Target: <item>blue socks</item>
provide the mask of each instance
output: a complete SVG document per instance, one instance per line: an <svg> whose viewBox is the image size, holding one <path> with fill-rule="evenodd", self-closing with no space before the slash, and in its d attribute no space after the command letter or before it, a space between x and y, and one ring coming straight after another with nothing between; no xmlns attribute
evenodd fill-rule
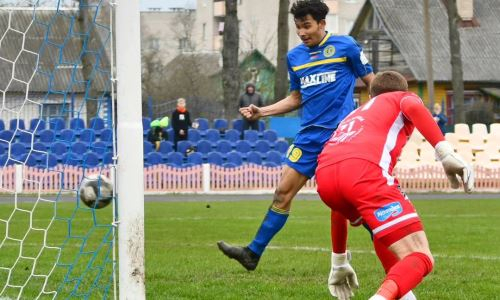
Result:
<svg viewBox="0 0 500 300"><path fill-rule="evenodd" d="M274 236L275 234L279 232L286 222L289 214L288 211L282 210L273 206L271 206L258 231L254 239L248 246L250 250L259 256L261 256L268 244Z"/></svg>

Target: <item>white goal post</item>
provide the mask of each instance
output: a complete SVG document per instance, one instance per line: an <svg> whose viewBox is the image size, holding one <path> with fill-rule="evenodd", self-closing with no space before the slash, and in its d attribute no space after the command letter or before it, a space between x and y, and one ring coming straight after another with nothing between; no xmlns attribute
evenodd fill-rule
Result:
<svg viewBox="0 0 500 300"><path fill-rule="evenodd" d="M142 126L141 85L140 24L140 7L139 0L121 0L116 3L116 21L115 25L117 86L117 144L118 154L117 177L118 209L119 221L118 225L119 249L119 289L120 299L132 299L136 300L145 299L144 232L144 195L143 172L143 152L142 148L143 132Z"/></svg>

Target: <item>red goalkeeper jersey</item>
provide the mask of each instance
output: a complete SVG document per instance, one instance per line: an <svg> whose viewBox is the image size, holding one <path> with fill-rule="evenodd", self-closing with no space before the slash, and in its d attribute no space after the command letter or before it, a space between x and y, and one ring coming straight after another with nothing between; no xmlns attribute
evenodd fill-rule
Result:
<svg viewBox="0 0 500 300"><path fill-rule="evenodd" d="M388 178L389 182L393 181L391 174L405 144L416 126L433 146L444 138L437 125L419 97L411 92L391 92L382 94L373 98L364 105L355 110L342 121L330 139L325 145L323 150L318 159L318 169L351 158L363 159L374 163L380 166L384 176Z"/></svg>

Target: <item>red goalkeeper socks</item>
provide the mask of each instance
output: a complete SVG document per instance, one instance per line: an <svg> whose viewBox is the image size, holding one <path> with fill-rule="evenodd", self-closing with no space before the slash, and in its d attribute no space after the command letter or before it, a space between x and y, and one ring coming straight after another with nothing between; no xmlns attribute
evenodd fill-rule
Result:
<svg viewBox="0 0 500 300"><path fill-rule="evenodd" d="M430 273L433 267L431 259L425 254L418 252L414 252L407 256L392 267L386 277L377 294L391 300L400 298L418 285L428 273Z"/></svg>

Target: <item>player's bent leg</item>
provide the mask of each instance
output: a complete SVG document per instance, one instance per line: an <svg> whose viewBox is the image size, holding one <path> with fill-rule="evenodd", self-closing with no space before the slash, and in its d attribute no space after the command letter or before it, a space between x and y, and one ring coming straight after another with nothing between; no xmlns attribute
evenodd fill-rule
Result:
<svg viewBox="0 0 500 300"><path fill-rule="evenodd" d="M232 246L222 241L217 243L220 250L227 256L238 261L244 267L248 270L254 270L257 266L259 260L268 244L272 239L283 227L287 220L292 199L309 179L289 166L284 166L281 179L275 192L273 202L266 215L253 241L246 247Z"/></svg>
<svg viewBox="0 0 500 300"><path fill-rule="evenodd" d="M404 296L421 282L425 276L431 272L433 268L434 262L424 231L420 230L409 234L389 245L389 249L401 260L391 268L376 295L369 299L373 300L387 300L398 299ZM382 242L386 244L393 239L390 235L382 237ZM393 236L400 233L413 225L409 225L403 228L399 232L395 231Z"/></svg>

